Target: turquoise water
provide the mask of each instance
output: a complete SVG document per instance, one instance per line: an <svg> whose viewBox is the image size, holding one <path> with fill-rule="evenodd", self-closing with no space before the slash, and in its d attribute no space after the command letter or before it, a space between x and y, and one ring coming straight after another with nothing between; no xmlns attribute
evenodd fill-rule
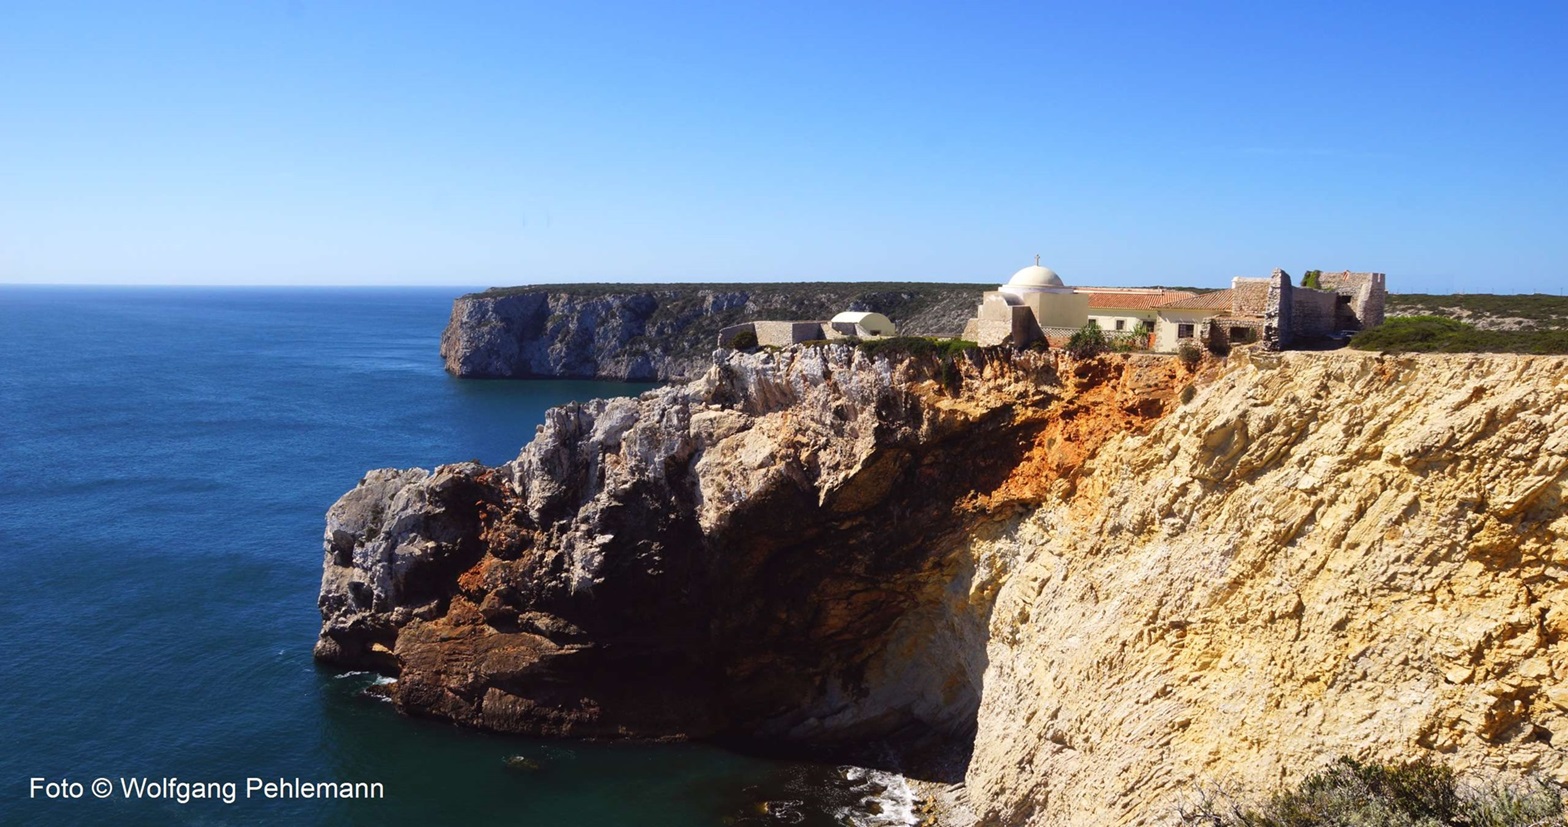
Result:
<svg viewBox="0 0 1568 827"><path fill-rule="evenodd" d="M764 759L701 745L618 745L548 742L488 735L401 716L361 691L373 677L319 669L312 661L324 511L369 468L427 466L474 458L491 464L508 460L531 438L547 407L576 399L641 392L647 385L581 382L458 381L444 374L436 349L455 291L0 287L0 689L0 824L228 824L701 825L866 823L856 812L876 789L832 766ZM246 795L246 778L381 783L381 800L269 799ZM126 799L121 778L235 783L236 801ZM83 797L49 799L31 790L33 778L81 783ZM114 786L109 798L95 799L90 784L102 776Z"/></svg>

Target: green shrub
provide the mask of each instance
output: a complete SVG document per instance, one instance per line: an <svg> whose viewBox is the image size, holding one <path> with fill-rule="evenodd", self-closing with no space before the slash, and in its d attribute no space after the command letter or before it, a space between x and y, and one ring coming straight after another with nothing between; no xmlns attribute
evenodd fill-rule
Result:
<svg viewBox="0 0 1568 827"><path fill-rule="evenodd" d="M1568 354L1568 330L1481 330L1470 324L1446 317L1428 315L1389 318L1384 324L1356 334L1349 344L1355 349L1389 352L1433 352L1450 353L1471 352L1549 354Z"/></svg>
<svg viewBox="0 0 1568 827"><path fill-rule="evenodd" d="M956 338L937 340L938 353L946 357L956 356L979 347L977 342Z"/></svg>
<svg viewBox="0 0 1568 827"><path fill-rule="evenodd" d="M1350 825L1400 827L1516 827L1559 823L1563 812L1562 789L1545 781L1513 786L1460 784L1451 767L1424 759L1400 764L1365 763L1346 757L1302 781L1296 788L1280 790L1260 804L1236 803L1211 794L1190 809L1183 808L1180 814L1183 825L1211 827L1344 827Z"/></svg>
<svg viewBox="0 0 1568 827"><path fill-rule="evenodd" d="M1095 321L1091 320L1070 337L1065 349L1074 359L1084 359L1091 358L1105 352L1109 349L1109 345L1103 332Z"/></svg>
<svg viewBox="0 0 1568 827"><path fill-rule="evenodd" d="M923 337L890 337L855 342L858 349L870 356L928 355L937 351L934 340Z"/></svg>
<svg viewBox="0 0 1568 827"><path fill-rule="evenodd" d="M1190 370L1196 369L1202 359L1202 349L1191 341L1184 341L1178 348L1177 355L1182 364Z"/></svg>
<svg viewBox="0 0 1568 827"><path fill-rule="evenodd" d="M735 350L749 350L758 347L758 339L754 330L744 330L735 334L726 342L726 346Z"/></svg>
<svg viewBox="0 0 1568 827"><path fill-rule="evenodd" d="M863 352L869 355L887 355L935 356L939 358L948 359L967 350L978 347L977 343L959 339L940 339L924 337L907 336L857 341L857 347Z"/></svg>
<svg viewBox="0 0 1568 827"><path fill-rule="evenodd" d="M1106 333L1105 338L1110 348L1115 352L1124 353L1148 350L1149 344L1149 336L1151 329L1146 320L1140 320L1131 331L1117 331Z"/></svg>
<svg viewBox="0 0 1568 827"><path fill-rule="evenodd" d="M1309 270L1304 273L1301 285L1303 287L1313 289L1321 289L1321 280L1322 270Z"/></svg>
<svg viewBox="0 0 1568 827"><path fill-rule="evenodd" d="M1196 392L1195 385L1189 384L1182 388L1180 392L1180 400L1183 405L1190 403L1194 399Z"/></svg>

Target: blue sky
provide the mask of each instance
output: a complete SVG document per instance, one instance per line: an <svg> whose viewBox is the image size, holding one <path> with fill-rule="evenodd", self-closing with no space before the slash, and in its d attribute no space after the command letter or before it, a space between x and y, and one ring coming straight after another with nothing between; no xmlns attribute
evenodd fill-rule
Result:
<svg viewBox="0 0 1568 827"><path fill-rule="evenodd" d="M1395 292L1555 292L1568 285L1568 3L1382 3L921 4L728 2L711 4L190 2L0 3L0 282L485 285L587 280L1001 280L1038 253L1071 284L1226 284L1231 276L1318 268L1386 271Z"/></svg>

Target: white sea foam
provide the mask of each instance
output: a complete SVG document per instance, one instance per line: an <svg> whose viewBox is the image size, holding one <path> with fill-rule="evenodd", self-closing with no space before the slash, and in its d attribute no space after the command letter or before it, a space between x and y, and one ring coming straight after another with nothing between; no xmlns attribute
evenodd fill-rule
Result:
<svg viewBox="0 0 1568 827"><path fill-rule="evenodd" d="M397 682L395 678L377 675L366 687L366 689L362 691L362 695L384 703L393 703L393 700L389 692L378 692L370 691L371 687L392 685Z"/></svg>
<svg viewBox="0 0 1568 827"><path fill-rule="evenodd" d="M916 796L904 777L895 773L861 767L845 766L839 770L852 785L850 790L864 794L857 805L840 809L834 814L840 821L858 827L913 827L920 822L916 814Z"/></svg>
<svg viewBox="0 0 1568 827"><path fill-rule="evenodd" d="M371 674L369 671L361 670L359 671L350 671L338 674L334 676L334 679L341 679L364 675Z"/></svg>
<svg viewBox="0 0 1568 827"><path fill-rule="evenodd" d="M805 815L802 809L805 802L798 800L777 800L764 803L764 811L777 822L787 824L798 824L805 820Z"/></svg>

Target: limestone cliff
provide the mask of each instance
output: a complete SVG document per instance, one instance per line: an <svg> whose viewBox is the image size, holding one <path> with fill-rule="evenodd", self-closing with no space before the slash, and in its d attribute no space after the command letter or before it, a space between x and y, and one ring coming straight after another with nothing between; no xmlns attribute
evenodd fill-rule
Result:
<svg viewBox="0 0 1568 827"><path fill-rule="evenodd" d="M1568 359L1545 357L1385 357L1356 353L1237 354L1194 375L1166 356L1106 357L1077 364L1055 355L975 351L955 362L876 358L839 345L746 356L725 353L700 380L631 398L557 409L514 463L371 474L328 513L318 658L399 675L392 696L401 709L504 731L570 735L742 735L784 740L893 738L973 749L963 773L971 816L993 825L1165 824L1199 781L1246 792L1298 777L1338 754L1400 758L1435 752L1458 767L1564 774L1568 766L1552 735L1568 726L1568 650L1557 643L1568 629L1568 518L1561 507L1568 464Z"/></svg>
<svg viewBox="0 0 1568 827"><path fill-rule="evenodd" d="M464 377L540 377L663 380L694 377L706 371L720 330L725 326L758 319L825 320L844 310L875 311L889 315L907 335L957 337L985 287L980 285L909 283L803 283L791 284L548 285L497 289L457 298L440 349L449 372Z"/></svg>
<svg viewBox="0 0 1568 827"><path fill-rule="evenodd" d="M1555 357L1463 356L1390 357L1306 353L1240 363L1146 433L1111 439L1086 463L1070 495L1057 496L975 538L971 554L1000 568L969 793L990 824L1159 823L1196 779L1256 791L1299 776L1335 754L1400 758L1434 753L1462 769L1529 770L1568 780L1559 732L1568 729L1567 648L1560 643L1568 629L1568 518L1562 506L1568 461L1568 360Z"/></svg>

